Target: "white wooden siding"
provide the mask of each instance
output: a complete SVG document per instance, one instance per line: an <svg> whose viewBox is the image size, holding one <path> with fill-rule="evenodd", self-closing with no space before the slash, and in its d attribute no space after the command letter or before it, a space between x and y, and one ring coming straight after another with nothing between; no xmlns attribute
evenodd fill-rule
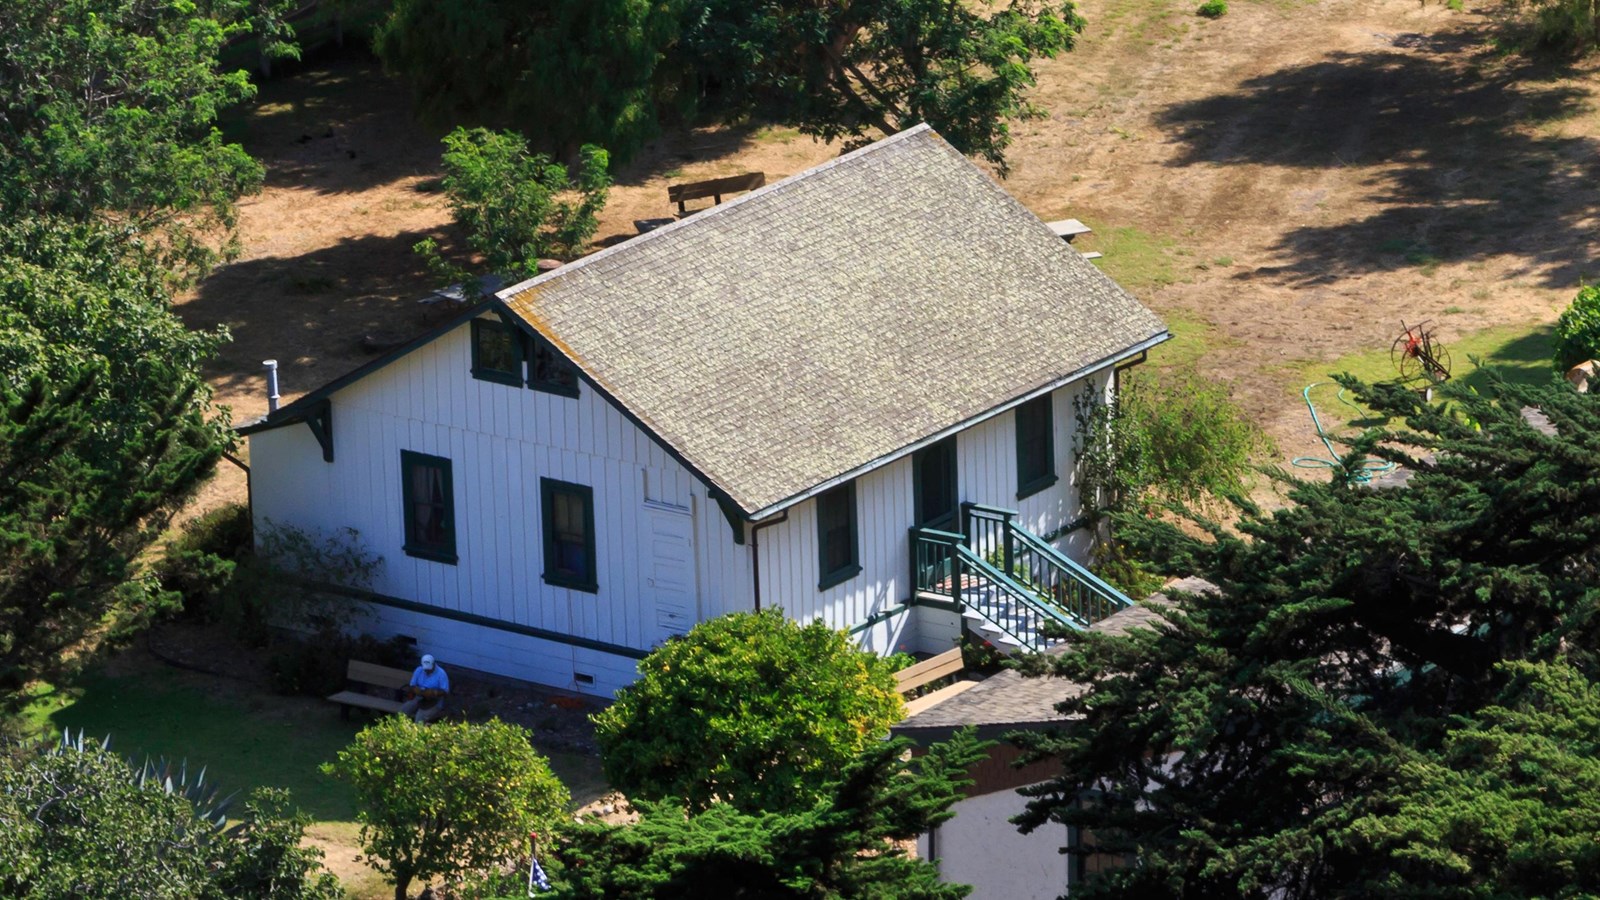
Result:
<svg viewBox="0 0 1600 900"><path fill-rule="evenodd" d="M906 457L856 479L858 553L863 572L833 587L821 590L815 499L790 507L788 520L761 531L762 605L780 606L801 622L819 618L835 628L850 628L904 602L911 594L909 530L915 518L911 458ZM1081 514L1074 467L1073 438L1076 422L1072 399L1084 391L1105 392L1108 381L1104 375L1066 385L1053 392L1054 463L1058 481L1051 487L1018 501L1014 410L957 433L958 498L963 501L1019 511L1018 523L1037 534L1056 532ZM959 621L955 614L919 608L909 622L873 628L861 636L862 644L876 650L938 652L949 648L959 635ZM1082 562L1088 550L1087 541L1074 536L1056 543Z"/></svg>
<svg viewBox="0 0 1600 900"><path fill-rule="evenodd" d="M474 379L470 373L470 329L464 326L332 395L335 463L326 463L307 426L293 425L251 435L255 518L328 532L346 526L358 530L365 546L385 560L371 588L374 592L452 610L636 649L649 649L657 637L645 555L639 552L639 525L647 500L686 509L693 520L695 578L706 617L750 607L749 548L735 544L726 520L696 478L586 384L577 399ZM594 492L598 594L544 584L540 477L590 486ZM443 456L451 461L458 562L454 566L405 555L400 450ZM503 632L504 638L462 640L460 664L510 673L492 647L526 646L529 639ZM565 652L565 676L538 681L566 686L588 665L599 682L610 679L591 651ZM433 626L435 637L483 628ZM485 658L479 666L466 653L482 640Z"/></svg>
<svg viewBox="0 0 1600 900"><path fill-rule="evenodd" d="M647 505L684 509L691 518L698 614L702 620L753 607L751 546L735 544L727 521L698 479L585 383L577 399L471 378L470 329L464 326L332 395L335 463L326 463L307 426L291 425L251 435L255 513L258 526L269 521L328 532L350 526L384 563L371 587L375 592L453 611L644 651L658 640L657 618L641 531ZM762 605L783 607L792 618L848 629L900 608L910 594L908 530L913 520L912 460L907 456L856 480L859 575L820 591L815 500L791 507L787 521L761 530ZM465 665L604 695L632 677L633 660L474 625L381 607L376 614L388 631L416 635L423 649ZM1015 412L1006 413L957 435L960 500L1019 510L1021 524L1039 534L1055 531L1080 514L1073 470L1073 397L1083 390L1107 391L1108 379L1102 375L1053 392L1057 484L1020 502L1016 497ZM594 490L598 594L544 584L540 481L542 476L588 486ZM451 461L458 561L454 566L405 555L400 450L443 456ZM959 635L959 619L951 613L921 607L880 621L858 633L860 644L878 652L947 650ZM1077 535L1062 544L1079 559L1087 552L1086 536ZM594 686L573 682L576 672L595 676Z"/></svg>
<svg viewBox="0 0 1600 900"><path fill-rule="evenodd" d="M1060 851L1069 842L1066 826L1048 822L1025 836L1009 820L1023 812L1029 799L1009 790L962 799L952 806L953 818L939 825L934 847L925 833L917 839L918 858L927 859L936 854L935 864L943 882L971 885L970 900L1047 900L1074 893L1068 888L1071 858Z"/></svg>

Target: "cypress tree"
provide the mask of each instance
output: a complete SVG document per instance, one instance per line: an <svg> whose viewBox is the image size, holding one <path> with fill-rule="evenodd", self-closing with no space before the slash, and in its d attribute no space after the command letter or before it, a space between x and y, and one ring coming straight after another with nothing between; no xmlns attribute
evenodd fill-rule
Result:
<svg viewBox="0 0 1600 900"><path fill-rule="evenodd" d="M1218 591L1177 597L1157 629L1078 637L1074 652L1029 664L1089 687L1058 707L1081 720L1057 735L1018 736L1033 756L1060 759L1061 775L1033 791L1023 828L1054 820L1092 830L1100 852L1138 861L1072 888L1079 897L1539 896L1600 890L1590 810L1600 808L1595 751L1597 550L1600 533L1600 401L1557 382L1542 386L1511 385L1491 375L1487 390L1447 384L1434 404L1399 386L1344 383L1393 423L1354 442L1346 471L1369 454L1402 464L1411 474L1402 486L1288 482L1288 507L1270 512L1247 507L1231 528L1190 515L1188 525L1123 516L1119 523L1128 544L1172 574L1205 576Z"/></svg>

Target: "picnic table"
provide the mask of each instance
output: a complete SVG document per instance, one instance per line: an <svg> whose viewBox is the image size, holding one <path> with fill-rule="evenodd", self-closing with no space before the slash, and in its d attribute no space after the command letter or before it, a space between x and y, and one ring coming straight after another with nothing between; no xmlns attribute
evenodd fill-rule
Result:
<svg viewBox="0 0 1600 900"><path fill-rule="evenodd" d="M1080 221L1074 218L1070 218L1046 223L1057 236L1070 243L1078 236L1083 234L1092 233L1092 229Z"/></svg>

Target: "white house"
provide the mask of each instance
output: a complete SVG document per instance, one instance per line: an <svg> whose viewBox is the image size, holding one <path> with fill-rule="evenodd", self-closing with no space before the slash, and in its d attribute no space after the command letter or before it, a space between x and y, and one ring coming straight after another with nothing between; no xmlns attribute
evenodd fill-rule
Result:
<svg viewBox="0 0 1600 900"><path fill-rule="evenodd" d="M248 425L254 520L314 529L354 528L385 564L365 601L375 632L408 634L444 661L603 696L633 679L636 660L665 638L726 612L780 605L790 616L850 629L878 651L949 649L965 615L1012 644L1033 641L1039 619L1064 613L1005 605L1019 590L996 566L1054 584L1070 615L1100 595L1068 559L1087 550L1072 473L1073 399L1112 391L1116 371L1168 337L1164 324L924 125L514 286L448 324Z"/></svg>

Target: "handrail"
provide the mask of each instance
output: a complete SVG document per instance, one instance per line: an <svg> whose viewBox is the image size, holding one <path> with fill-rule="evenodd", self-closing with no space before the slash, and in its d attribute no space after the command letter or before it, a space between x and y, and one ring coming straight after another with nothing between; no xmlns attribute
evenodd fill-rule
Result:
<svg viewBox="0 0 1600 900"><path fill-rule="evenodd" d="M974 577L987 580L1012 601L1014 614L1017 607L1021 607L1033 626L1028 629L1035 637L1030 638L1008 626L1008 617L997 614L1000 610L985 607L982 601L985 595L982 591L963 591L978 598L978 602L966 604L981 614L989 624L1008 635L1020 646L1036 652L1044 649L1043 636L1046 622L1068 629L1081 630L1082 626L1040 600L1036 594L993 566L964 545L954 547L954 555Z"/></svg>
<svg viewBox="0 0 1600 900"><path fill-rule="evenodd" d="M1028 530L1013 526L1011 530L1016 537L1033 549L1048 557L1058 566L1070 572L1079 580L1084 582L1097 593L1103 595L1119 609L1133 605L1131 599L1098 577L1090 570L1068 557L1053 546Z"/></svg>
<svg viewBox="0 0 1600 900"><path fill-rule="evenodd" d="M1127 597L1036 535L1015 523L1015 511L969 503L962 504L964 533L921 527L911 528L911 582L914 594L927 593L947 597L959 607L970 610L1022 647L1035 651L1044 649L1043 633L1051 626L1081 630L1131 604Z"/></svg>
<svg viewBox="0 0 1600 900"><path fill-rule="evenodd" d="M1015 570L1021 576L1036 583L1036 588L1046 594L1047 598L1086 627L1132 604L1128 598L1031 532L1008 523L1006 539L1008 557L1016 559Z"/></svg>
<svg viewBox="0 0 1600 900"><path fill-rule="evenodd" d="M970 502L966 502L961 505L968 510L1006 518L1012 518L1019 515L1018 511L1005 508L990 506L982 504Z"/></svg>

